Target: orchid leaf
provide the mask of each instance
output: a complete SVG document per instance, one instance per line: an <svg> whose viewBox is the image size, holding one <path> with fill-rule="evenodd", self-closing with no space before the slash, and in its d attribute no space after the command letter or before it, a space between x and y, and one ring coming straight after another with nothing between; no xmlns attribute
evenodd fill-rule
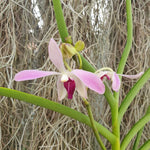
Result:
<svg viewBox="0 0 150 150"><path fill-rule="evenodd" d="M150 146L150 140L149 140L143 144L138 150L149 150Z"/></svg>
<svg viewBox="0 0 150 150"><path fill-rule="evenodd" d="M143 129L144 131L144 126L137 134L137 135L133 148L133 150L138 150L139 143L142 135ZM150 113L150 105L147 110L146 114Z"/></svg>
<svg viewBox="0 0 150 150"><path fill-rule="evenodd" d="M63 42L67 42L66 41L69 35L67 30L66 23L65 22L63 13L60 0L53 0L53 5L55 13L55 17L57 22L58 30L59 28L59 33Z"/></svg>
<svg viewBox="0 0 150 150"><path fill-rule="evenodd" d="M150 121L150 113L147 114L140 119L131 129L128 133L123 140L121 144L121 150L125 150L128 145L131 141L133 137L137 134L137 132L141 130L145 125L147 123Z"/></svg>
<svg viewBox="0 0 150 150"><path fill-rule="evenodd" d="M144 129L144 126L137 134L137 135L133 148L133 150L138 150L139 143Z"/></svg>
<svg viewBox="0 0 150 150"><path fill-rule="evenodd" d="M9 97L23 101L29 103L49 109L55 111L72 118L91 127L91 124L89 119L88 116L84 115L84 114L77 111L61 104L57 103L47 99L40 97L29 94L15 90L10 89L2 87L0 87L0 95L3 96ZM95 121L94 122L99 133L105 137L105 138L109 140L111 144L115 141L116 137L110 131L100 124Z"/></svg>

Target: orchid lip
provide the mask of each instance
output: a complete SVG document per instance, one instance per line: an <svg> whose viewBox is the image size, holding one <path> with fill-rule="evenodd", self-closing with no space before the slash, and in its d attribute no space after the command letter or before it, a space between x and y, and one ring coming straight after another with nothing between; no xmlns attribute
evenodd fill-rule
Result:
<svg viewBox="0 0 150 150"><path fill-rule="evenodd" d="M70 79L69 77L69 80L65 82L64 81L64 86L67 91L68 95L68 99L72 99L73 97L73 96L75 89L75 81Z"/></svg>

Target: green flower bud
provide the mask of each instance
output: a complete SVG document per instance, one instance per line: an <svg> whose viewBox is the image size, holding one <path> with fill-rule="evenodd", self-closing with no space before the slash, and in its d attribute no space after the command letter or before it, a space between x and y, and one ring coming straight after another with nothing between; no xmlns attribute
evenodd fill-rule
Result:
<svg viewBox="0 0 150 150"><path fill-rule="evenodd" d="M60 47L63 57L64 58L70 58L77 53L76 48L75 50L75 46L74 48L71 44L67 43L62 43Z"/></svg>
<svg viewBox="0 0 150 150"><path fill-rule="evenodd" d="M75 43L75 48L78 52L83 50L85 47L85 45L83 41L80 40Z"/></svg>

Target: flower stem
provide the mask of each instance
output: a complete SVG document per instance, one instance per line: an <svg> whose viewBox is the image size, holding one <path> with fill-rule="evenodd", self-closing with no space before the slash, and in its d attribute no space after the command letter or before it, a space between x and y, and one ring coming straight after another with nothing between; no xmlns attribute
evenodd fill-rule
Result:
<svg viewBox="0 0 150 150"><path fill-rule="evenodd" d="M99 144L103 150L106 150L106 148L103 143L101 139L97 129L94 123L94 119L93 116L89 102L85 99L83 97L83 100L86 106L89 118L90 118L91 125L96 138Z"/></svg>
<svg viewBox="0 0 150 150"><path fill-rule="evenodd" d="M112 145L112 150L120 150L120 127L118 117L118 103L116 100L115 103L113 106L114 107L111 107L112 122L112 133L117 137L116 140Z"/></svg>
<svg viewBox="0 0 150 150"><path fill-rule="evenodd" d="M70 71L72 70L68 64L67 63L65 59L63 59L63 61L67 69Z"/></svg>
<svg viewBox="0 0 150 150"><path fill-rule="evenodd" d="M77 54L79 61L79 69L82 69L82 60L80 55L78 51L76 54Z"/></svg>

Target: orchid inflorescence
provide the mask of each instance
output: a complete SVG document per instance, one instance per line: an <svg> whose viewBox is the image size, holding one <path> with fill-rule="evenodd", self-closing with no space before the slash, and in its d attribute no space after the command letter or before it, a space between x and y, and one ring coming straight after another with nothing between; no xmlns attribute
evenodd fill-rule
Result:
<svg viewBox="0 0 150 150"><path fill-rule="evenodd" d="M119 75L109 68L103 68L99 70L98 70L94 73L89 72L81 69L74 69L70 71L65 68L61 51L54 39L51 39L48 46L49 58L59 71L60 72L50 71L30 70L24 70L16 74L14 80L16 81L20 81L31 80L47 76L54 75L58 75L57 85L58 95L58 100L63 100L68 93L68 99L72 99L75 89L77 90L81 97L85 98L86 100L87 96L87 88L88 88L100 94L104 94L105 90L105 86L102 81L105 76L109 81L111 78L112 82L112 89L117 92L119 91L120 86L120 82ZM143 74L141 72L140 74L134 75L120 75L122 76L134 79L139 77Z"/></svg>

